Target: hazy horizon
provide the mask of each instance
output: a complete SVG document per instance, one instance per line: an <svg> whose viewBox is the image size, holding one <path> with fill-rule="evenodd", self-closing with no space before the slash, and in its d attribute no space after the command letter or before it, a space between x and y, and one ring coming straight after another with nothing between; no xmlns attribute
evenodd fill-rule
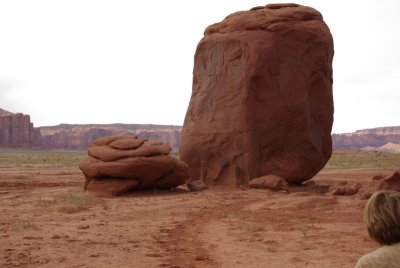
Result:
<svg viewBox="0 0 400 268"><path fill-rule="evenodd" d="M63 123L72 124L109 124L114 123L133 124L182 125L191 94L193 59L196 47L208 25L218 22L231 13L256 6L287 1L231 1L227 3L211 1L166 2L158 0L150 2L76 0L68 1L42 0L35 1L18 0L0 2L0 101L0 107L13 113L20 112L30 115L35 126L51 126ZM335 53L333 66L335 113L333 133L342 133L365 129L381 127L400 126L400 95L399 91L400 77L400 37L396 27L400 24L400 18L396 13L400 8L400 2L387 0L377 3L372 1L330 2L320 0L297 1L297 3L313 7L321 12L334 37Z"/></svg>
<svg viewBox="0 0 400 268"><path fill-rule="evenodd" d="M183 124L177 125L179 124L164 124L144 123L131 123L127 122L125 123L117 122L114 122L110 123L60 123L52 125L34 126L40 128L54 127L62 125L120 125L118 124L127 125L149 125L164 126L179 127L183 127ZM396 128L400 128L400 125L392 125L390 126L382 126L367 128L361 129L357 129L353 131L345 132L332 132L332 134L342 134L355 132L357 131L377 129L384 128L391 128L395 127ZM24 112L20 112L18 113L22 113Z"/></svg>

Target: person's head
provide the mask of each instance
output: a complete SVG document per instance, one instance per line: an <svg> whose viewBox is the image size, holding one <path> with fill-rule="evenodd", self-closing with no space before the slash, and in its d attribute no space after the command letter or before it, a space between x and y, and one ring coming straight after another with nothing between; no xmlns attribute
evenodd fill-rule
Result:
<svg viewBox="0 0 400 268"><path fill-rule="evenodd" d="M380 191L373 194L368 201L364 213L364 220L366 224L369 235L372 239L383 245L389 245L400 242L400 192L392 191Z"/></svg>

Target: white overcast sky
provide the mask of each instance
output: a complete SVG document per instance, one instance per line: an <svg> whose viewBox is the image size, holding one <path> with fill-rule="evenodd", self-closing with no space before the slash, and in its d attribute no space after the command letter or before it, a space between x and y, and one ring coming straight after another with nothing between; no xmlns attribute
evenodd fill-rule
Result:
<svg viewBox="0 0 400 268"><path fill-rule="evenodd" d="M15 112L30 114L35 126L55 125L61 123L145 123L182 125L191 93L193 58L197 43L202 38L204 29L209 25L220 21L226 16L236 11L249 9L255 6L289 1L225 0L188 0L184 1L172 0L132 1L112 0L0 0L0 108ZM400 125L400 1L393 0L371 1L354 0L350 1L304 0L297 3L314 7L321 12L333 35L335 46L334 69L334 90L335 112L334 133L347 132L365 128Z"/></svg>

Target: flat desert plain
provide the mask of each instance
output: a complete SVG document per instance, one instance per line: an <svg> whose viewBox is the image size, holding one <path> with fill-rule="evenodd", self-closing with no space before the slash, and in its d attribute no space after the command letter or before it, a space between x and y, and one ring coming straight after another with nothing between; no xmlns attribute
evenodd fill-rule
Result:
<svg viewBox="0 0 400 268"><path fill-rule="evenodd" d="M85 152L65 152L0 149L0 267L230 267L353 267L360 256L379 246L370 240L362 221L362 212L366 202L357 196L334 196L329 191L329 186L339 181L366 183L376 174L388 175L399 169L400 154L379 153L356 151L336 151L327 165L313 180L316 184L309 186L291 186L288 192L275 192L267 190L242 188L229 189L216 187L200 192L148 190L114 198L103 198L81 192L84 178L78 167L79 159L84 156Z"/></svg>

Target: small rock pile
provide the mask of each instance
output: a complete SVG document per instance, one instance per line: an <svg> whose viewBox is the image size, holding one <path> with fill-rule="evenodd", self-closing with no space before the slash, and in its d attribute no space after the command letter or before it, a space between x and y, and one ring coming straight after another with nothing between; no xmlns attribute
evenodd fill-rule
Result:
<svg viewBox="0 0 400 268"><path fill-rule="evenodd" d="M188 176L188 166L180 160L169 155L172 149L169 145L158 141L145 140L134 135L121 135L101 138L93 142L88 149L88 155L85 159L81 160L79 167L85 176L85 181L84 190L96 193L102 195L120 195L133 190L149 188L170 189L185 183Z"/></svg>
<svg viewBox="0 0 400 268"><path fill-rule="evenodd" d="M341 181L332 186L331 193L334 195L343 195L348 196L355 195L360 190L361 186L361 184L353 182Z"/></svg>
<svg viewBox="0 0 400 268"><path fill-rule="evenodd" d="M364 199L368 199L374 192L382 190L387 190L400 191L400 171L396 171L391 175L385 177L383 176L374 176L374 177L369 183L362 187L359 193L361 198Z"/></svg>

